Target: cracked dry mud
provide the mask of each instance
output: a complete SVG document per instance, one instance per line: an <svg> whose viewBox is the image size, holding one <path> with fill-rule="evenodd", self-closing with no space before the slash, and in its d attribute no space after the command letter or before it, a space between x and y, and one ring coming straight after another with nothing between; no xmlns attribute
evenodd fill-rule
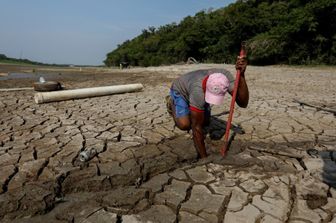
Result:
<svg viewBox="0 0 336 223"><path fill-rule="evenodd" d="M248 67L246 76L250 91L250 102L247 109L236 108L234 120L235 132L228 156L224 160L219 155L227 114L219 107L213 107L212 114L221 114L212 117L210 129L206 139L209 155L206 159L197 161L190 134L176 129L165 108L164 97L167 93L172 79L189 70L224 65L190 65L153 68L136 68L128 70L85 69L81 71L40 69L43 73L60 73L53 78L59 80L68 88L75 88L140 82L145 86L143 92L131 93L37 105L33 101L33 91L0 92L0 169L0 222L81 222L85 223L104 222L177 222L181 223L198 222L336 222L336 123L334 114L293 103L294 98L319 106L324 106L336 110L336 68ZM99 153L87 163L79 163L78 156L82 150L93 148ZM0 87L30 86L33 80L0 80ZM2 66L0 70L27 71L29 67L6 67ZM228 111L230 100L228 96L223 110ZM232 64L223 66L234 73ZM306 153L310 149L316 149L318 153ZM241 129L246 134L238 134Z"/></svg>

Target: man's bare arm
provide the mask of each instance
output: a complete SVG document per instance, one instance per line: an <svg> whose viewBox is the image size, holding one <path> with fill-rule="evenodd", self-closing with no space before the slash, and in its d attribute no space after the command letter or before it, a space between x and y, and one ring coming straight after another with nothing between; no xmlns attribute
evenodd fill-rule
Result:
<svg viewBox="0 0 336 223"><path fill-rule="evenodd" d="M247 64L247 60L246 57L238 57L236 64L236 69L239 70L240 70L240 79L237 93L236 102L240 107L246 108L248 104L249 100L249 94L248 87L245 80L245 72Z"/></svg>
<svg viewBox="0 0 336 223"><path fill-rule="evenodd" d="M191 124L193 136L194 145L197 151L201 158L205 158L207 156L204 139L203 128L205 118L203 112L199 112L191 111Z"/></svg>
<svg viewBox="0 0 336 223"><path fill-rule="evenodd" d="M236 100L237 104L241 107L246 108L248 104L249 100L249 93L247 85L245 79L244 75L243 74L240 78L238 90Z"/></svg>

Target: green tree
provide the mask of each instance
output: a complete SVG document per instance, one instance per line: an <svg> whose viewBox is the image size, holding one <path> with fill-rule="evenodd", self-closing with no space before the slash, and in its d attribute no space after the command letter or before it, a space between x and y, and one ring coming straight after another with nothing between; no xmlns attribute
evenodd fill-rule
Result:
<svg viewBox="0 0 336 223"><path fill-rule="evenodd" d="M239 51L241 42L246 41L248 45L250 63L260 65L281 63L286 64L336 64L336 0L291 0L287 1L279 0L239 0L223 8L216 10L204 10L197 13L193 16L186 16L179 24L173 23L158 27L151 27L144 29L140 35L131 40L124 42L106 56L105 64L109 66L116 65L126 57L133 66L147 66L176 63L186 61L188 57L193 57L202 62L233 63Z"/></svg>

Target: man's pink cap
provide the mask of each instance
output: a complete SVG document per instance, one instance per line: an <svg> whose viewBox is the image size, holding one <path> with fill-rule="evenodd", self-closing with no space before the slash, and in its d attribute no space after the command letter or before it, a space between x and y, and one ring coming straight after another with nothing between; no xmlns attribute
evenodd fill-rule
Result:
<svg viewBox="0 0 336 223"><path fill-rule="evenodd" d="M219 105L223 103L225 94L228 90L230 83L229 79L223 74L221 73L212 73L214 74L210 74L206 84L205 99L206 102L210 104Z"/></svg>

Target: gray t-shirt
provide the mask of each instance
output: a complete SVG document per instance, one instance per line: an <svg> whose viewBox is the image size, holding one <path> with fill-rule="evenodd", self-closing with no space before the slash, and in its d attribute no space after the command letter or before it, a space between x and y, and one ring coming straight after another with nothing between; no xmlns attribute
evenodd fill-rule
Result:
<svg viewBox="0 0 336 223"><path fill-rule="evenodd" d="M172 85L172 89L180 93L181 95L190 106L196 108L200 110L204 110L206 102L205 101L205 95L202 86L203 81L206 76L215 73L223 73L228 78L230 82L229 91L231 93L234 87L234 78L232 74L228 71L224 69L211 69L207 70L198 70L187 73L178 78L174 80Z"/></svg>

